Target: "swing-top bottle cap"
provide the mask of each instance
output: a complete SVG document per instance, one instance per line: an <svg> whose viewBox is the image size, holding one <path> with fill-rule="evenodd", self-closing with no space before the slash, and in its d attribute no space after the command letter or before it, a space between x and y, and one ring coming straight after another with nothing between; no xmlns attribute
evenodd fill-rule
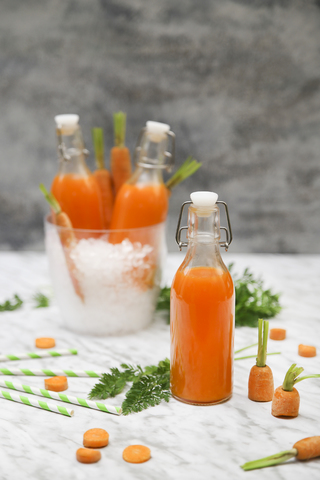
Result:
<svg viewBox="0 0 320 480"><path fill-rule="evenodd" d="M194 192L190 194L190 197L192 202L195 207L213 207L216 203L218 199L218 194L208 191L197 191L199 192Z"/></svg>
<svg viewBox="0 0 320 480"><path fill-rule="evenodd" d="M62 131L60 132L64 135L72 135L76 129L78 125L79 119L79 115L73 114L62 114L54 117L54 118L57 128Z"/></svg>
<svg viewBox="0 0 320 480"><path fill-rule="evenodd" d="M166 138L166 134L170 131L170 126L167 124L162 123L153 121L147 121L146 124L146 130L149 134L151 141L155 142L159 142L165 138Z"/></svg>

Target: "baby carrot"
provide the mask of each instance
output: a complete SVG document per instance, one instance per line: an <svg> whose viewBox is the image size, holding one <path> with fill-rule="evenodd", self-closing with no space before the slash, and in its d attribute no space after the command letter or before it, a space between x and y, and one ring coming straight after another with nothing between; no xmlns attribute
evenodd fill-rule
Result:
<svg viewBox="0 0 320 480"><path fill-rule="evenodd" d="M115 194L116 195L121 187L131 176L131 162L129 149L125 145L126 121L126 114L122 111L113 114L114 126L114 146L111 150L110 155L110 165Z"/></svg>
<svg viewBox="0 0 320 480"><path fill-rule="evenodd" d="M84 297L78 278L78 273L76 267L72 258L71 258L69 250L75 246L77 242L73 227L69 218L67 214L62 211L60 206L53 194L47 191L43 184L40 184L39 187L45 197L51 208L54 214L54 223L59 227L63 227L58 229L59 236L61 243L64 248L64 253L67 265L71 280L73 284L76 293L84 302Z"/></svg>
<svg viewBox="0 0 320 480"><path fill-rule="evenodd" d="M292 364L286 373L284 381L282 385L275 390L274 395L272 401L272 407L271 412L273 416L278 417L297 417L299 413L300 399L299 393L294 386L297 383L305 379L310 378L319 378L320 374L310 375L298 378L298 376L305 370L301 367L296 367L296 364Z"/></svg>
<svg viewBox="0 0 320 480"><path fill-rule="evenodd" d="M295 457L299 460L308 460L312 458L320 457L320 436L314 436L312 437L308 437L296 442L291 450L284 451L274 455L257 460L246 463L240 467L246 471L267 467L275 465L280 464L294 457Z"/></svg>
<svg viewBox="0 0 320 480"><path fill-rule="evenodd" d="M83 438L83 443L84 447L96 448L103 447L107 446L109 442L109 435L107 431L103 429L99 428L94 428L85 432Z"/></svg>
<svg viewBox="0 0 320 480"><path fill-rule="evenodd" d="M316 356L316 347L307 345L299 344L298 349L298 353L300 356L307 357L312 357Z"/></svg>
<svg viewBox="0 0 320 480"><path fill-rule="evenodd" d="M101 459L101 455L100 451L84 448L79 448L76 453L76 457L79 462L82 463L93 463L97 462Z"/></svg>
<svg viewBox="0 0 320 480"><path fill-rule="evenodd" d="M111 220L114 200L113 193L113 189L111 176L109 172L105 167L104 162L104 149L103 128L92 128L92 134L97 168L93 174L98 184L100 191L102 199L103 209L103 229L109 229Z"/></svg>
<svg viewBox="0 0 320 480"><path fill-rule="evenodd" d="M280 340L284 340L286 337L286 330L281 328L273 328L271 329L270 330L270 339L280 341Z"/></svg>
<svg viewBox="0 0 320 480"><path fill-rule="evenodd" d="M44 380L45 388L47 390L58 392L64 391L68 389L68 382L66 377L64 376L54 376L56 377L51 377Z"/></svg>
<svg viewBox="0 0 320 480"><path fill-rule="evenodd" d="M259 402L267 402L272 400L274 389L274 384L272 371L269 366L266 365L267 345L269 322L259 319L258 328L258 355L256 361L256 365L252 367L249 375L248 386L248 399Z"/></svg>
<svg viewBox="0 0 320 480"><path fill-rule="evenodd" d="M151 458L151 452L149 448L145 446L141 445L131 445L127 447L126 447L123 452L123 458L126 462L133 463L143 463L147 461Z"/></svg>
<svg viewBox="0 0 320 480"><path fill-rule="evenodd" d="M55 347L56 343L54 338L46 337L40 337L35 339L35 346L38 348L47 349Z"/></svg>

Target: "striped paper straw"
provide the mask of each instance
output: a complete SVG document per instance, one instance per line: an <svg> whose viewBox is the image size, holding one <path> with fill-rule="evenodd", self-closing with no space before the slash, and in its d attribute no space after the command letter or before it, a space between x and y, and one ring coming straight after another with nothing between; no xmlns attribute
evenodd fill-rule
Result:
<svg viewBox="0 0 320 480"><path fill-rule="evenodd" d="M102 376L104 372L96 372L89 370L81 371L83 370L75 370L75 371L67 369L66 370L50 369L31 370L27 369L11 368L0 368L0 375L15 375L38 376L56 376L79 377L91 377L98 378Z"/></svg>
<svg viewBox="0 0 320 480"><path fill-rule="evenodd" d="M63 406L54 403L48 402L26 397L26 396L7 392L9 391L0 390L0 398L2 398L27 405L36 407L45 410L53 412L71 417L74 413L74 410L68 409Z"/></svg>
<svg viewBox="0 0 320 480"><path fill-rule="evenodd" d="M45 389L41 389L31 386L21 384L17 382L13 382L0 379L0 386L14 390L22 391L30 394L37 395L73 404L102 411L108 413L118 415L122 413L121 407L110 406L100 402L96 402L77 397L55 392L49 391Z"/></svg>
<svg viewBox="0 0 320 480"><path fill-rule="evenodd" d="M0 355L0 362L15 360L32 359L36 359L48 357L57 357L67 355L77 355L77 352L78 353L76 349L59 349L57 350L52 350L40 352L21 353L16 355L10 354L4 355Z"/></svg>

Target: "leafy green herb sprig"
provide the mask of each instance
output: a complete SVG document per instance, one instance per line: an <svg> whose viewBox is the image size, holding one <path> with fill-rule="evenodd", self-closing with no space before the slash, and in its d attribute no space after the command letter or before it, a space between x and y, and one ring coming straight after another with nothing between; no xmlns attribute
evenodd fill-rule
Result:
<svg viewBox="0 0 320 480"><path fill-rule="evenodd" d="M259 318L268 319L275 317L280 312L282 308L279 300L280 294L273 294L270 289L264 289L263 281L254 277L247 267L240 278L233 275L235 290L236 301L235 306L235 324L237 327L242 326L257 327ZM161 291L158 300L156 310L166 312L167 323L170 323L170 287L164 287ZM232 271L233 264L229 264L229 270Z"/></svg>
<svg viewBox="0 0 320 480"><path fill-rule="evenodd" d="M33 300L34 300L36 304L35 304L34 308L45 308L50 306L50 298L40 292L38 292L33 296Z"/></svg>
<svg viewBox="0 0 320 480"><path fill-rule="evenodd" d="M14 299L12 302L11 300L7 300L2 304L0 304L0 312L9 311L13 311L18 309L22 306L23 302L23 300L16 294L14 295Z"/></svg>
<svg viewBox="0 0 320 480"><path fill-rule="evenodd" d="M95 385L89 394L89 399L105 399L109 397L113 397L122 392L128 382L132 382L132 386L128 391L122 404L122 412L124 416L134 412L139 412L151 406L159 405L162 400L168 402L171 396L170 387L170 362L167 358L156 365L147 366L143 370L140 365L134 366L125 364L121 364L121 371L117 368L111 368L111 373L103 374L99 383Z"/></svg>

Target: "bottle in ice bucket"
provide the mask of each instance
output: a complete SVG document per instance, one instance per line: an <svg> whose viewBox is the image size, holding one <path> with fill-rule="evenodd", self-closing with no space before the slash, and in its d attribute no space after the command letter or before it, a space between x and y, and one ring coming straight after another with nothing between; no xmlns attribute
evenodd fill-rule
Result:
<svg viewBox="0 0 320 480"><path fill-rule="evenodd" d="M232 240L232 232L226 203L218 200L218 195L213 192L193 192L190 201L184 202L181 208L177 229L176 240L180 248L184 245L188 247L185 259L177 271L172 284L170 312L171 334L171 392L174 397L183 402L196 405L210 405L226 401L231 397L233 385L233 358L235 301L233 281L229 272L222 260L219 249L221 245L227 250ZM220 219L219 204L225 207L228 228L220 227ZM180 227L184 205L189 205L188 218L188 227ZM187 243L181 241L181 232L187 228ZM227 240L220 241L220 232L223 228Z"/></svg>
<svg viewBox="0 0 320 480"><path fill-rule="evenodd" d="M56 127L56 131L58 142L59 170L53 181L51 188L52 193L58 201L63 212L65 212L70 218L73 228L99 230L103 228L102 198L98 185L95 178L88 169L85 159L89 152L85 149L81 129L79 125L79 116L72 114L55 116Z"/></svg>
<svg viewBox="0 0 320 480"><path fill-rule="evenodd" d="M116 197L111 224L111 229L127 229L144 227L148 227L165 221L167 216L169 202L168 195L168 191L163 181L163 177L162 173L164 169L170 169L174 161L174 133L170 131L170 126L159 122L148 121L140 133L135 150L135 155L136 169L131 177L120 189ZM171 139L171 152L168 151L168 147L169 139Z"/></svg>

